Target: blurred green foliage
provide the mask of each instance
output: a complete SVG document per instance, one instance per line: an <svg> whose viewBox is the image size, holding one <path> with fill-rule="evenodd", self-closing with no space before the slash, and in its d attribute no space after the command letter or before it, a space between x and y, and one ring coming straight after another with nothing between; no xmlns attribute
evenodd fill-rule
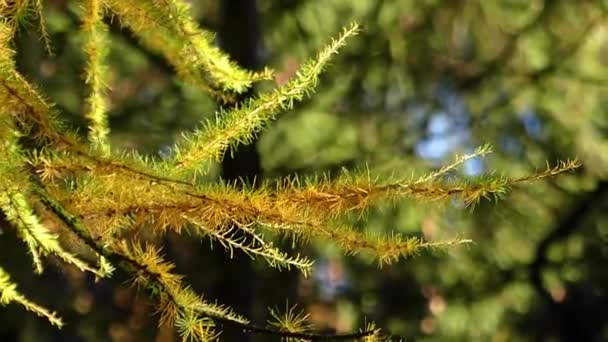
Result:
<svg viewBox="0 0 608 342"><path fill-rule="evenodd" d="M450 251L447 256L416 258L386 271L390 280L376 279L366 294L374 293L373 306L365 306L366 292L359 283L373 271L357 259L341 260L351 272L353 309L381 319L393 333L419 340L531 340L598 341L608 338L608 319L601 318L606 299L604 264L608 254L606 235L600 233L606 201L606 108L604 99L608 85L606 21L606 4L600 1L333 1L288 1L261 5L266 24L264 32L273 64L283 65L287 72L345 17L354 17L364 24L364 33L340 59L319 92L324 101L311 101L277 125L325 112L348 122L332 133L324 124L317 130L329 137L340 137L344 130L356 129L351 155L336 155L336 161L322 161L309 168L310 172L337 164L364 165L400 173L433 166L452 154L490 141L498 151L481 162L474 161L461 171L470 174L489 172L516 175L543 164L543 160L579 155L585 167L584 172L516 191L495 205L484 203L472 212L460 213L450 208L426 208L410 203L370 213L367 228L414 230L431 239L455 236L472 238L476 244L470 248ZM305 141L277 138L274 127L262 138L261 151L272 159L277 152L287 150L298 156ZM329 151L344 144L344 139L329 139L321 151ZM383 291L381 286L389 286L394 291ZM311 151L309 157L323 152Z"/></svg>

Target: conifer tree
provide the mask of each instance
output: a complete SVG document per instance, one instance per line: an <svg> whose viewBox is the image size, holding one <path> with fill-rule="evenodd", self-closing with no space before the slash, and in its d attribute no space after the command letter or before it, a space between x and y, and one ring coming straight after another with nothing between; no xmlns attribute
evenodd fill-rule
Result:
<svg viewBox="0 0 608 342"><path fill-rule="evenodd" d="M272 236L289 237L296 246L312 240L336 244L347 254L365 253L383 267L430 249L448 248L472 242L467 238L434 242L395 233L380 236L348 224L352 215L364 216L369 209L383 203L412 199L422 202L458 202L472 208L482 199L498 198L516 186L579 168L578 160L560 161L534 174L513 178L494 173L477 178L447 177L466 161L491 153L491 147L485 144L469 154L456 156L453 162L426 174L395 172L394 177L376 176L366 169L349 170L333 180L327 177L289 178L277 183L266 182L255 187L223 182L210 182L206 177L212 167L239 144L248 144L268 124L306 98L311 97L329 63L361 30L357 23L348 24L303 64L290 80L245 101L219 110L213 119L203 121L198 129L183 133L163 159L120 149L110 143L111 131L108 124L108 78L113 66L106 60L110 46L107 19L117 21L149 49L162 56L182 81L222 103L231 103L258 82L272 83L274 72L268 68L258 73L242 69L214 44L213 37L191 17L187 3L181 0L86 0L78 4L86 66L84 72L87 132L77 132L68 126L62 114L17 67L14 37L26 28L25 22L37 21L41 37L52 50L45 26L41 0L0 1L0 208L13 233L28 247L34 273L43 273L50 256L101 279L128 274L132 283L156 303L159 325L172 325L184 341L205 341L219 339L222 326L235 326L250 334L269 334L292 340L348 339L379 340L382 334L372 323L362 327L360 331L342 335L327 335L316 332L306 323L306 316L289 309L283 313L272 311L273 320L267 326L259 325L228 308L195 292L170 260L165 259L158 238L169 232L209 240L232 254L241 252L278 270L294 269L308 276L315 262L304 255L288 253L273 244ZM66 323L59 314L27 298L6 270L0 267L0 303L20 305L60 328Z"/></svg>

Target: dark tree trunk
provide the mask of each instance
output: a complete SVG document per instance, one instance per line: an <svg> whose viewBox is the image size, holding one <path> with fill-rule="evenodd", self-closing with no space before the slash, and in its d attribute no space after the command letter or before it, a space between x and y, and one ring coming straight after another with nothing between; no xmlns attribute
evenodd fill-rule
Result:
<svg viewBox="0 0 608 342"><path fill-rule="evenodd" d="M255 0L223 0L221 11L221 26L218 32L221 46L231 57L235 61L245 68L252 70L258 68L260 63L257 58L260 40L260 30L258 20L258 14ZM252 317L255 283L255 274L252 268L250 259L241 253L237 252L233 260L228 261L224 260L222 277L216 285L218 290L218 299L246 316ZM249 145L241 145L233 155L227 154L222 163L222 178L228 182L243 180L250 184L256 178L261 176L260 157L255 142ZM226 328L222 331L222 340L229 341L248 341L251 337L243 336L243 332ZM252 90L240 96L239 100L242 101L253 95Z"/></svg>
<svg viewBox="0 0 608 342"><path fill-rule="evenodd" d="M265 322L266 306L284 307L285 300L289 298L289 303L295 303L295 287L297 280L297 272L279 271L272 269L258 275L252 268L252 261L247 257L241 254L222 266L224 273L218 285L218 299L259 323ZM220 45L231 57L235 61L245 68L251 70L259 69L262 65L260 58L262 39L260 24L260 17L255 0L223 0L221 11L222 18L219 33ZM262 177L260 157L255 142L249 145L241 145L231 157L228 153L222 163L222 177L229 182L243 180L250 185L257 179L259 181ZM226 341L235 341L268 340L269 336L260 336L255 339L251 336L243 336L242 332L225 328L221 338ZM253 91L249 91L241 96L238 100L242 101L253 95Z"/></svg>

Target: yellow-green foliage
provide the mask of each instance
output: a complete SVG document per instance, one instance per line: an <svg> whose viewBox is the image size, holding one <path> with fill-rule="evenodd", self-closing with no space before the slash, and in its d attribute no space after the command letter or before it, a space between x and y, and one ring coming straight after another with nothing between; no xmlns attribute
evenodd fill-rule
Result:
<svg viewBox="0 0 608 342"><path fill-rule="evenodd" d="M26 309L33 312L42 317L44 317L52 324L60 328L64 325L63 321L59 318L55 312L52 312L45 308L29 300L19 292L18 293L16 284L12 282L8 273L4 269L0 268L0 304L6 305L13 302L20 304Z"/></svg>
<svg viewBox="0 0 608 342"><path fill-rule="evenodd" d="M251 72L240 68L212 43L213 35L200 29L188 13L188 7L185 2L177 0L136 0L132 1L114 0L107 0L103 2L113 14L117 15L122 24L133 30L144 44L164 55L169 63L173 65L180 77L223 101L229 101L233 98L227 91L241 93L245 91L257 80L272 79L272 72L267 69L260 73Z"/></svg>
<svg viewBox="0 0 608 342"><path fill-rule="evenodd" d="M152 242L126 238L142 231L159 234L168 230L211 239L232 253L245 253L254 258L262 258L275 268L294 268L308 276L314 262L303 256L286 254L271 243L271 235L288 235L301 244L313 238L337 244L347 253L367 253L383 265L417 254L420 250L470 242L463 240L426 242L416 237L373 235L348 225L346 218L353 214L364 215L368 208L382 202L411 198L422 201L442 201L459 198L465 205L473 205L482 198L501 196L513 185L558 174L578 167L578 161L567 161L530 176L514 179L493 175L475 179L446 179L445 175L469 159L490 153L489 146L481 147L470 155L457 157L453 163L422 177L377 178L365 170L347 172L334 181L321 178L291 179L250 188L229 184L205 184L198 182L208 163L220 160L226 151L241 143L250 143L258 131L278 114L287 110L314 91L321 73L331 59L360 30L357 24L350 24L314 58L303 64L292 80L270 92L264 93L230 110L218 112L214 120L203 124L201 129L186 134L176 144L171 158L161 161L113 150L108 142L105 78L110 67L105 60L109 42L103 18L110 14L126 26L145 44L162 53L181 78L224 100L251 87L253 82L271 77L271 71L256 73L241 69L213 44L210 34L201 30L189 15L186 3L179 0L87 0L82 2L82 28L86 37L84 51L88 60L84 74L88 88L86 117L89 123L88 140L64 129L56 109L16 70L12 40L26 11L34 11L41 22L40 1L0 1L0 194L0 209L28 248L37 273L43 272L44 256L53 255L99 277L110 277L114 269L131 274L134 282L158 302L161 324L173 324L184 340L214 340L218 335L214 323L233 324L250 333L269 333L296 340L319 338L306 323L307 316L288 309L284 316L272 311L273 320L268 327L257 327L227 307L209 302L192 291ZM55 314L29 301L19 293L6 272L0 268L0 300L1 304L18 303L60 327L62 322ZM378 340L379 331L370 324L363 331L339 337ZM79 240L78 254L60 243L63 235ZM86 260L96 260L96 266L84 261L83 251L88 252ZM28 138L27 148L21 142Z"/></svg>
<svg viewBox="0 0 608 342"><path fill-rule="evenodd" d="M103 12L102 3L98 0L87 0L84 5L83 12L83 29L87 35L88 39L84 49L88 57L88 64L86 68L86 77L85 81L90 87L90 94L87 100L89 107L86 117L91 121L90 126L89 139L94 148L99 148L105 153L109 153L108 147L105 141L109 132L108 130L105 113L106 109L104 94L105 83L103 78L106 73L103 62L104 58L107 53L107 47L104 41L108 39L105 37L106 25L102 22Z"/></svg>

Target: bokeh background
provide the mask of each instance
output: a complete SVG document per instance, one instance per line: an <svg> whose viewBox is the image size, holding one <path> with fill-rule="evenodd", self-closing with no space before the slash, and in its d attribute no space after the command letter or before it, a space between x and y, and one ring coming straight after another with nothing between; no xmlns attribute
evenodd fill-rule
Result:
<svg viewBox="0 0 608 342"><path fill-rule="evenodd" d="M170 235L163 237L164 249L195 289L262 323L270 317L267 307L283 310L288 305L307 311L315 328L327 332L347 332L362 327L366 321L374 321L388 334L411 341L607 341L608 331L608 1L526 0L323 0L201 0L192 2L192 13L203 27L218 33L216 41L242 65L252 70L267 65L277 70L276 82L262 83L249 95L283 83L343 26L356 19L364 31L341 52L323 78L316 94L266 128L254 145L240 148L236 154L214 168L207 180L244 178L271 181L287 176L338 175L345 169L369 168L371 174L421 175L449 161L454 154L471 152L478 146L491 142L495 152L487 158L468 161L457 173L473 177L491 172L517 177L545 167L547 161L578 157L584 164L577 172L515 189L498 201L483 201L472 210L456 202L439 204L404 201L372 209L366 217L352 219L357 226L380 233L394 231L431 240L470 238L474 243L420 256L381 268L364 255L346 256L332 244L314 243L301 246L301 252L317 259L314 274L307 279L294 272L278 272L239 254L230 260L219 246L210 250L208 241L189 240ZM153 303L126 282L95 280L59 263L40 276L32 275L28 255L9 227L0 227L1 261L27 295L61 312L68 324L61 332L13 305L0 309L0 341L178 341L170 328L156 328ZM202 119L212 117L219 103L179 80L165 60L140 44L116 19L107 18L112 40L109 83L111 140L116 147L163 158L180 133L198 127ZM46 0L43 11L54 54L49 56L34 24L25 24L17 37L18 66L57 106L70 124L85 133L82 35L79 30L78 1ZM247 336L227 328L222 335L224 341L274 341L267 336ZM289 247L291 241L276 241Z"/></svg>

